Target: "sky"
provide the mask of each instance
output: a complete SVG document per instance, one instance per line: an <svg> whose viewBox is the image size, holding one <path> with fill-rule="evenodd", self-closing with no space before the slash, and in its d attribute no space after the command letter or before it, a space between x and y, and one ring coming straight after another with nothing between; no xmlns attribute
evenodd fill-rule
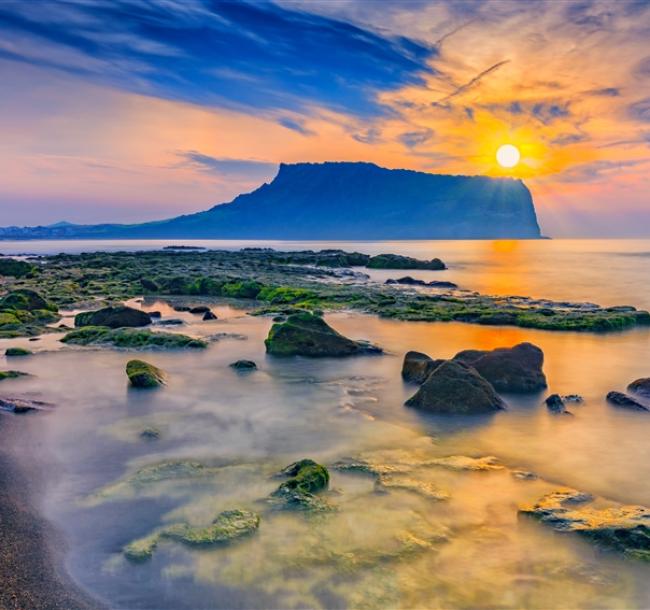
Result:
<svg viewBox="0 0 650 610"><path fill-rule="evenodd" d="M370 161L389 168L406 168L436 173L504 175L522 178L532 191L543 232L554 237L650 236L650 0L471 0L279 0L275 1L159 0L1 0L0 5L0 225L32 225L67 221L80 223L145 221L198 211L229 200L272 179L280 162L325 161ZM519 148L523 160L509 171L496 164L496 148L509 142Z"/></svg>

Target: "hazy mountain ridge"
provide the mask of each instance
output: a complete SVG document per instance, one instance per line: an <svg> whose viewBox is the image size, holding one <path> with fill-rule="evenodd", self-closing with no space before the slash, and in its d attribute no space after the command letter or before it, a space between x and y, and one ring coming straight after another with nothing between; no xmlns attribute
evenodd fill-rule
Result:
<svg viewBox="0 0 650 610"><path fill-rule="evenodd" d="M228 203L217 205L205 211L161 221L129 225L112 224L80 225L61 223L44 227L9 227L0 229L0 239L134 238L297 239L405 239L540 238L540 232L531 194L523 182L515 179L433 174L408 170L391 170L367 163L329 162L321 163L281 164L277 176L250 193L240 195Z"/></svg>

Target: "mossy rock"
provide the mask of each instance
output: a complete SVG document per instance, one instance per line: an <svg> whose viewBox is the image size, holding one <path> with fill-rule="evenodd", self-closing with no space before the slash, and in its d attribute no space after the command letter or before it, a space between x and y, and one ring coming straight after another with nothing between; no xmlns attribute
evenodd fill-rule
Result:
<svg viewBox="0 0 650 610"><path fill-rule="evenodd" d="M231 544L245 537L252 535L259 528L260 518L257 514L249 511L236 509L222 512L214 519L210 525L203 527L197 527L186 524L175 524L164 528L150 535L134 541L125 547L123 551L126 558L135 562L141 562L151 558L160 541L167 539L175 541L191 547L205 547L225 545Z"/></svg>
<svg viewBox="0 0 650 610"><path fill-rule="evenodd" d="M420 384L424 382L432 371L445 360L434 360L427 355L416 351L410 351L405 354L402 369L402 377L404 381Z"/></svg>
<svg viewBox="0 0 650 610"><path fill-rule="evenodd" d="M54 312L58 311L57 306L43 298L38 292L28 289L19 289L11 292L4 296L0 302L0 308L9 309L33 311L38 310L46 310Z"/></svg>
<svg viewBox="0 0 650 610"><path fill-rule="evenodd" d="M363 342L354 341L340 334L327 324L321 317L306 311L292 314L284 322L274 323L265 342L266 350L269 354L280 356L337 357L361 354L374 354L381 353L381 349Z"/></svg>
<svg viewBox="0 0 650 610"><path fill-rule="evenodd" d="M6 349L5 356L10 357L20 357L32 355L32 351L28 349L20 347L11 347Z"/></svg>
<svg viewBox="0 0 650 610"><path fill-rule="evenodd" d="M327 502L316 496L319 492L326 490L329 485L329 472L325 467L310 459L304 459L287 466L279 475L291 478L285 481L272 493L271 497L280 502L280 507L285 508L316 512L332 510Z"/></svg>
<svg viewBox="0 0 650 610"><path fill-rule="evenodd" d="M75 327L94 326L104 326L112 329L130 327L142 327L151 324L152 320L150 316L146 312L133 308L121 305L122 306L113 306L94 311L80 313L75 316Z"/></svg>
<svg viewBox="0 0 650 610"><path fill-rule="evenodd" d="M144 361L135 359L129 361L126 366L126 373L132 386L138 388L153 388L161 386L165 383L165 375L162 370Z"/></svg>
<svg viewBox="0 0 650 610"><path fill-rule="evenodd" d="M4 311L0 313L0 327L6 330L8 326L9 327L15 327L21 324L21 322L17 316L13 313L8 311Z"/></svg>
<svg viewBox="0 0 650 610"><path fill-rule="evenodd" d="M434 270L443 270L447 267L440 259L436 258L429 260L420 260L407 256L392 254L382 254L370 257L366 265L369 269L411 269Z"/></svg>
<svg viewBox="0 0 650 610"><path fill-rule="evenodd" d="M0 371L0 381L8 379L12 379L21 377L28 376L28 374L20 371L12 370L5 371Z"/></svg>
<svg viewBox="0 0 650 610"><path fill-rule="evenodd" d="M110 329L106 327L99 327L91 326L78 329L68 333L60 340L65 343L77 345L106 345L126 349L182 349L189 348L196 349L207 348L207 342L181 334L158 332L153 332L149 330L127 329Z"/></svg>

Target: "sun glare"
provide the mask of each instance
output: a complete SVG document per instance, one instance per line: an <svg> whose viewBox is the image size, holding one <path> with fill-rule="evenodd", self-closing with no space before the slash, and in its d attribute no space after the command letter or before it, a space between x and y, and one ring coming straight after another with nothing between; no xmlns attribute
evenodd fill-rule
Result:
<svg viewBox="0 0 650 610"><path fill-rule="evenodd" d="M512 168L516 166L520 159L520 153L517 147L511 144L506 144L499 147L496 154L497 161L499 165L505 168Z"/></svg>

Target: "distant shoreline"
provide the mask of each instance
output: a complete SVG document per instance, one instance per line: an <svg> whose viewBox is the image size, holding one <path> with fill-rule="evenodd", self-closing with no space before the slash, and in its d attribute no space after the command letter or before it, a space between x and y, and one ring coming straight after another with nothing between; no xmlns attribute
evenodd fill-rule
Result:
<svg viewBox="0 0 650 610"><path fill-rule="evenodd" d="M27 476L28 467L18 463L6 448L8 444L6 439L11 437L12 428L19 424L14 415L0 415L0 530L0 609L5 610L104 610L105 606L91 598L74 584L65 571L61 538L58 532L36 511L32 499L35 494L33 476Z"/></svg>

